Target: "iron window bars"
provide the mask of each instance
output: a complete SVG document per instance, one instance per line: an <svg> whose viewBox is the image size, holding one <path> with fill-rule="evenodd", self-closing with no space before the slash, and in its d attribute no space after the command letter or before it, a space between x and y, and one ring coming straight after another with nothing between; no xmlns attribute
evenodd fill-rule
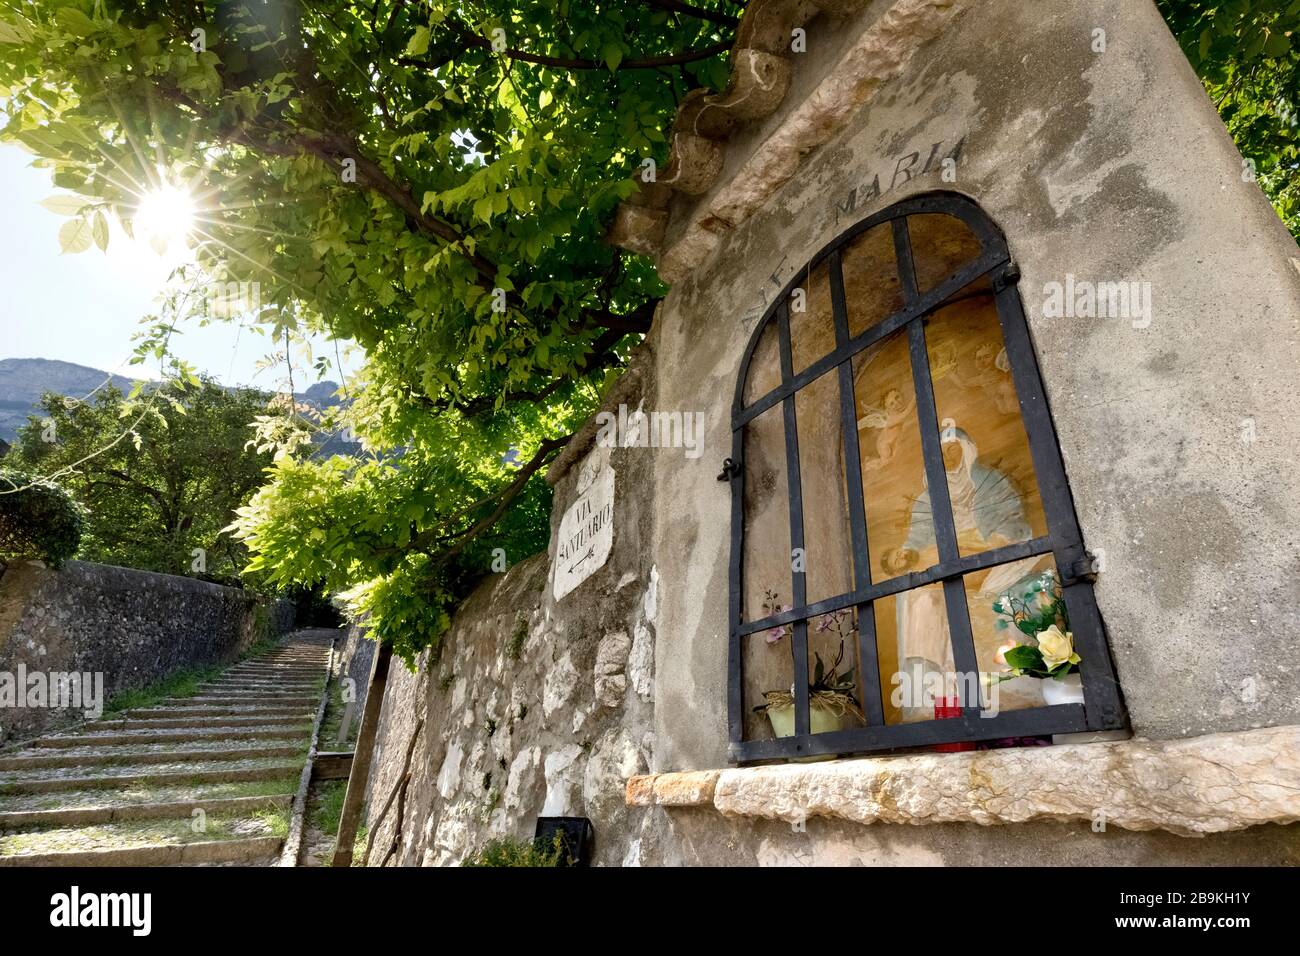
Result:
<svg viewBox="0 0 1300 956"><path fill-rule="evenodd" d="M949 192L912 197L861 221L830 243L784 288L755 329L741 363L732 412L733 450L720 479L731 480L732 529L729 571L729 729L731 757L739 762L830 754L845 754L1022 736L1119 729L1128 725L1090 579L1091 559L1083 543L1017 286L1019 275L1000 230L971 199ZM962 707L961 716L898 724L885 724L878 666L873 601L941 581L955 668L966 675L979 672L962 575L1049 552L1054 556L1078 653L1085 703L1032 707L982 717L980 705ZM960 555L950 502L926 344L925 319L963 289L985 276L990 282L1047 523L1045 536L965 556ZM805 545L795 394L832 369L837 369L854 579L852 591L808 605L805 571L792 570L792 609L751 621L743 621L745 425L778 403L782 403L792 551ZM906 329L924 466L933 512L939 563L927 569L876 582L871 581L854 397L852 357L898 331ZM811 734L808 679L808 620L851 606L857 610L858 671L866 721L863 727ZM770 740L744 740L743 641L760 639L763 630L791 625L795 705L794 736ZM840 257L844 246L865 231L890 222L904 307L851 338ZM919 292L907 218L921 214L948 214L966 225L980 243L980 254L926 292ZM794 288L827 259L836 348L795 375L793 369L788 302ZM777 322L781 384L747 405L743 399L753 357L769 321Z"/></svg>

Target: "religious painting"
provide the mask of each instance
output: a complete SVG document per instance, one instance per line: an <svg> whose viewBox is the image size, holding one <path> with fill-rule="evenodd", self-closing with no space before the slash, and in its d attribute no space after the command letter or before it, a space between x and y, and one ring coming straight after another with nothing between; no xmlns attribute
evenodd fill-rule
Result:
<svg viewBox="0 0 1300 956"><path fill-rule="evenodd" d="M849 380L862 482L859 492L847 469L840 368L831 368L800 388L793 397L803 543L791 548L786 416L779 402L745 424L745 460L742 618L753 622L794 605L792 571L803 574L804 606L852 592L860 571L874 584L928 569L939 562L932 508L923 459L915 383L906 326L851 356ZM973 555L1046 534L1046 522L991 287L986 277L961 290L924 320L928 362L936 403L936 420L950 505L961 556ZM929 720L936 716L932 699L894 703L891 692L903 674L915 688L956 672L943 585L931 584L874 601L878 673L887 724ZM842 250L847 334L857 336L904 308L892 228L886 223L852 239ZM969 573L963 578L978 667L983 674L1005 670L998 651L1010 639L993 604L1053 566L1050 554ZM837 347L828 268L824 262L806 272L787 299L792 371L797 375ZM746 739L769 737L768 722L754 715L767 693L794 687L790 625L752 634L742 642ZM965 225L949 215L912 216L911 250L919 289L924 294L980 254L980 246ZM849 660L855 675L857 701L875 693L864 683L857 647L856 608L808 619L808 682L815 685L817 661ZM776 317L760 332L743 393L748 404L781 384ZM1003 710L1042 705L1038 682L1025 678L998 684L996 706ZM860 493L866 518L868 567L855 570L848 501Z"/></svg>
<svg viewBox="0 0 1300 956"><path fill-rule="evenodd" d="M976 286L960 294L926 320L926 339L947 487L960 555L969 556L1046 534L1046 522L990 288ZM939 562L931 501L922 456L912 371L906 334L898 333L855 357L854 385L872 580L879 582L929 568ZM916 684L918 675L954 673L955 668L942 586L937 584L905 592L875 604L881 686L890 689L901 671ZM998 628L993 606L1001 594L1013 591L1051 565L1050 554L1010 563L967 575L964 581L979 668L984 672L1002 670L997 653L1008 636ZM998 686L1000 709L1041 705L1034 682L1018 681ZM934 718L930 706L899 707L886 700L886 717L891 723Z"/></svg>

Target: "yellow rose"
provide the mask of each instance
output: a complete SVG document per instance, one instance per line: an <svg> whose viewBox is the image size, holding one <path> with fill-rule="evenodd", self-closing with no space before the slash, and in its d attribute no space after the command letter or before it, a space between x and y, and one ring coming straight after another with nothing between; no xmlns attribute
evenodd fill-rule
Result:
<svg viewBox="0 0 1300 956"><path fill-rule="evenodd" d="M1045 666L1049 671L1065 663L1076 664L1080 662L1080 657L1074 652L1072 642L1072 632L1061 632L1056 624L1036 635L1039 650L1042 655Z"/></svg>

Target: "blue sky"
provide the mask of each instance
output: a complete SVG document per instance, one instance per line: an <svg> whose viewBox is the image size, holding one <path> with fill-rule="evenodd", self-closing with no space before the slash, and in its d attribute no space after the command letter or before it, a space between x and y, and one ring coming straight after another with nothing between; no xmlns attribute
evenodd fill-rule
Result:
<svg viewBox="0 0 1300 956"><path fill-rule="evenodd" d="M32 155L15 145L0 145L0 224L0 273L4 279L0 307L0 358L42 358L62 360L140 378L142 367L126 365L132 349L131 338L143 316L155 311L167 268L115 229L106 254L95 248L76 255L61 254L57 235L65 218L38 205L42 200L60 191L52 186L48 170L31 168ZM257 361L275 348L266 337L234 323L217 322L201 329L196 323L185 324L171 342L174 353L226 384L249 384L269 389L282 385L283 371L257 370ZM296 370L295 385L300 389L313 380ZM317 341L315 352L333 356L333 347ZM359 362L344 360L351 369Z"/></svg>

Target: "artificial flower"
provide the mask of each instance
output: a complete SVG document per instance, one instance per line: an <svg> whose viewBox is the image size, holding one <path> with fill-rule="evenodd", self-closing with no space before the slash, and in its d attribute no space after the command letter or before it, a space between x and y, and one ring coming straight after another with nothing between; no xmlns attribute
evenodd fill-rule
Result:
<svg viewBox="0 0 1300 956"><path fill-rule="evenodd" d="M1054 624L1046 630L1039 632L1036 636L1039 651L1042 655L1045 667L1050 671L1063 664L1077 664L1082 659L1073 651L1072 632L1061 632L1058 625Z"/></svg>

